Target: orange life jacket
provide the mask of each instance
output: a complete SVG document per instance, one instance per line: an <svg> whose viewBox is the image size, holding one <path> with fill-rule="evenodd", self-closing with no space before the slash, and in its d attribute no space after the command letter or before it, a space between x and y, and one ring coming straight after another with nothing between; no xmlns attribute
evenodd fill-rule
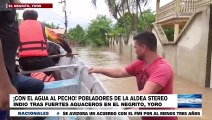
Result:
<svg viewBox="0 0 212 120"><path fill-rule="evenodd" d="M55 81L54 77L50 76L47 76L45 73L41 72L37 72L39 73L32 73L31 76L32 77L40 80L44 82L48 82Z"/></svg>
<svg viewBox="0 0 212 120"><path fill-rule="evenodd" d="M46 41L45 28L41 23L35 20L26 20L22 22L19 27L20 39L19 53L19 57L27 57L44 56L48 56Z"/></svg>

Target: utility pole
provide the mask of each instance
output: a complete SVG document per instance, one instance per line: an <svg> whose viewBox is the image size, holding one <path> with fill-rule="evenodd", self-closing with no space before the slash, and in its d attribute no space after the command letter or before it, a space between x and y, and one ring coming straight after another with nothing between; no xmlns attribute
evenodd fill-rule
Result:
<svg viewBox="0 0 212 120"><path fill-rule="evenodd" d="M63 0L57 3L62 4L64 3L63 11L65 14L65 24L64 22L65 26L65 33L67 33L67 28L68 24L67 21L67 17L66 4L66 0Z"/></svg>

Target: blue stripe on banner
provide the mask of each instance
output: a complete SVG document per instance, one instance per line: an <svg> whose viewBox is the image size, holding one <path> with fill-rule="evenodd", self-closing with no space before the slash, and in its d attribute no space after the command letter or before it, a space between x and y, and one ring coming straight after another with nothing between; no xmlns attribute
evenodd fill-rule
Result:
<svg viewBox="0 0 212 120"><path fill-rule="evenodd" d="M179 94L178 97L178 108L202 108L202 94Z"/></svg>

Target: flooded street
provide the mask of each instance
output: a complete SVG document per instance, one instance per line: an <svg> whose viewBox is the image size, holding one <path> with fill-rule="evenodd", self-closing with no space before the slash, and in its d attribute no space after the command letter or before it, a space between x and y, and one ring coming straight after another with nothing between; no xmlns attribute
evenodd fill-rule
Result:
<svg viewBox="0 0 212 120"><path fill-rule="evenodd" d="M125 66L130 63L130 61L126 61L122 58L116 54L108 50L110 49L106 48L97 49L81 48L77 48L76 50L79 54L79 58L87 65L90 67L95 66L112 67L116 68ZM126 78L112 78L99 74L97 74L97 75L102 82L110 93L115 94L128 94L136 93L137 88L135 79L134 77Z"/></svg>
<svg viewBox="0 0 212 120"><path fill-rule="evenodd" d="M76 48L73 50L77 52L75 53L79 53L79 58L86 64L90 67L93 66L97 66L112 67L116 68L125 66L131 63L131 61L127 61L126 58L124 58L113 52L108 49L110 48ZM179 78L179 77L175 76L174 83L174 93L177 94L193 94L191 93L198 94L203 94L203 117L199 118L198 117L194 118L186 117L179 118L179 120L211 120L212 114L212 89L208 89L204 87L202 87L194 83ZM137 92L137 87L136 82L134 77L126 78L113 78L107 77L103 75L97 74L97 75L102 82L103 84L106 88L111 94L132 94ZM131 120L137 120L140 118L131 118Z"/></svg>

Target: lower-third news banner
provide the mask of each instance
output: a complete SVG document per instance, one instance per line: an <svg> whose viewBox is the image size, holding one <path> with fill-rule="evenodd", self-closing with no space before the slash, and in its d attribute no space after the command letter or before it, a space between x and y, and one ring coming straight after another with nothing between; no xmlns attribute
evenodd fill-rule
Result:
<svg viewBox="0 0 212 120"><path fill-rule="evenodd" d="M17 117L26 116L24 117L31 116L65 116L168 116L191 117L202 117L202 94L184 94L180 95L176 94L147 94L143 95L133 94L90 94L92 95L86 94L42 94L38 95L26 94L23 95L19 94L10 95L10 116Z"/></svg>

